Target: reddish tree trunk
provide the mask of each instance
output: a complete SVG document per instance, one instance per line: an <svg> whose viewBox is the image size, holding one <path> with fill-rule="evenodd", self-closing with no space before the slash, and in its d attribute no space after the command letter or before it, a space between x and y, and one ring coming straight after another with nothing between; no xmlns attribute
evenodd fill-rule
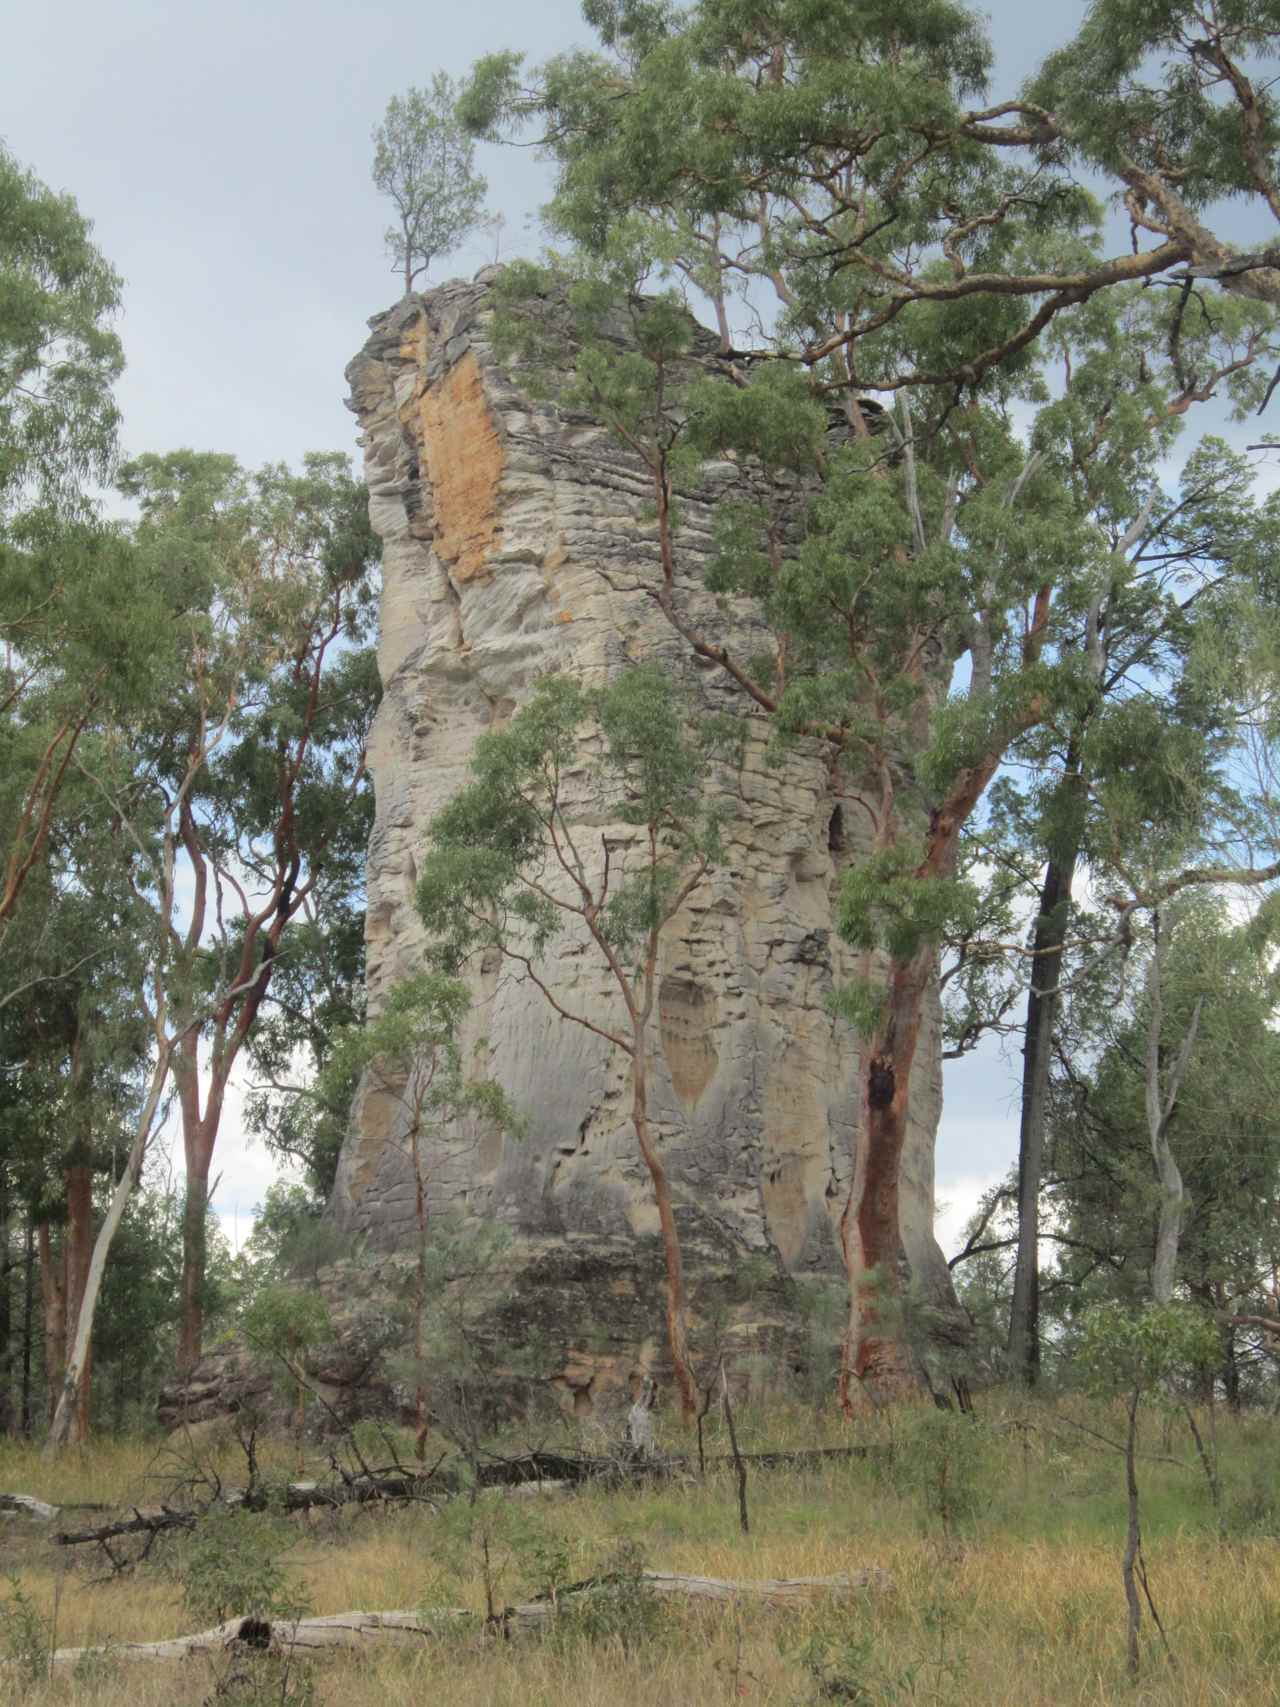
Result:
<svg viewBox="0 0 1280 1707"><path fill-rule="evenodd" d="M841 1222L842 1243L850 1287L850 1308L838 1395L846 1414L852 1409L855 1382L877 1402L919 1389L923 1385L922 1364L907 1340L901 1313L910 1272L900 1230L900 1175L909 1111L909 1081L919 1039L933 958L931 949L920 950L911 960L891 967L883 1021L868 1042L863 1054L861 1139L853 1183Z"/></svg>
<svg viewBox="0 0 1280 1707"><path fill-rule="evenodd" d="M647 1081L643 1033L637 1035L636 1047L632 1057L633 1121L638 1144L650 1178L658 1214L665 1261L666 1313L669 1351L683 1419L690 1422L697 1414L697 1394L688 1359L686 1304L682 1254L667 1175L652 1140L647 1117Z"/></svg>

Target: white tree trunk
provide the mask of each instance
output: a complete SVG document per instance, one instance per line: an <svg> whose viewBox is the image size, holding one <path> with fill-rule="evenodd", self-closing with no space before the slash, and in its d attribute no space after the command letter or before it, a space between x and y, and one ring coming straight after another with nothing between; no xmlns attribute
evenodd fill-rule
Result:
<svg viewBox="0 0 1280 1707"><path fill-rule="evenodd" d="M113 1192L109 1208L95 1240L73 1344L67 1356L61 1394L44 1449L45 1458L53 1457L68 1441L76 1414L81 1376L87 1362L99 1294L108 1253L126 1209L139 1180L169 1068L171 1047L161 1046L123 1173Z"/></svg>
<svg viewBox="0 0 1280 1707"><path fill-rule="evenodd" d="M1168 1304L1173 1296L1184 1200L1183 1180L1168 1141L1168 1131L1198 1031L1203 999L1198 999L1166 1086L1161 1086L1160 1047L1163 1017L1162 980L1165 945L1158 913L1155 918L1155 942L1147 973L1148 1015L1146 1047L1145 1103L1150 1145L1160 1193L1156 1236L1152 1270L1152 1295L1156 1304Z"/></svg>

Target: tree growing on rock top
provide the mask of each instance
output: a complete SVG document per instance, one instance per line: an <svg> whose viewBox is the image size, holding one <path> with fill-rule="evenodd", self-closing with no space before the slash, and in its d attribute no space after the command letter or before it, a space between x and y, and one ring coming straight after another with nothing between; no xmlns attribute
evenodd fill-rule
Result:
<svg viewBox="0 0 1280 1707"><path fill-rule="evenodd" d="M372 175L376 188L393 203L397 222L386 229L385 242L395 270L403 274L405 295L410 294L418 277L427 272L433 261L454 252L484 219L483 204L488 185L474 170L475 144L455 117L456 88L447 73L435 73L429 90L415 87L389 101L383 121L373 132L375 147Z"/></svg>

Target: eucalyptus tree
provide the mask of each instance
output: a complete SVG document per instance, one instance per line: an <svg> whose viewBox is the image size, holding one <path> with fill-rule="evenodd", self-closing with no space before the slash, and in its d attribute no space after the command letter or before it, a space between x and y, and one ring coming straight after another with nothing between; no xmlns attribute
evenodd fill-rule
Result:
<svg viewBox="0 0 1280 1707"><path fill-rule="evenodd" d="M692 1417L698 1400L689 1359L684 1267L671 1185L649 1114L649 1055L664 933L721 857L718 816L704 786L724 733L714 718L691 726L671 683L657 667L640 665L593 692L564 677L545 678L506 729L481 737L472 760L473 779L433 820L416 901L442 967L455 973L474 955L494 951L535 988L561 1020L583 1027L629 1059L632 1125L657 1208L664 1256L668 1346L683 1413ZM548 957L589 947L612 997L612 1003L569 1005L546 972ZM595 834L583 827L601 825L598 854Z"/></svg>
<svg viewBox="0 0 1280 1707"><path fill-rule="evenodd" d="M647 469L658 545L652 596L685 644L738 687L744 715L770 720L778 740L813 739L830 755L834 794L856 811L866 845L844 875L839 929L862 956L860 977L843 995L843 1009L862 1035L862 1104L852 1186L840 1224L852 1295L842 1392L846 1405L855 1380L890 1389L925 1378L918 1356L892 1319L910 1284L898 1218L899 1171L909 1112L911 1075L945 936L974 936L982 897L959 865L961 838L1006 759L1041 726L1059 726L1092 697L1098 624L1118 610L1128 553L1147 538L1154 487L1149 471L1194 402L1222 390L1247 401L1256 359L1271 348L1265 315L1244 304L1197 328L1194 384L1168 358L1171 301L1116 292L1055 323L1051 353L1062 370L998 371L960 403L937 388L899 399L890 412L846 392L856 424L834 442L821 383L790 362L730 363L723 379L691 359L696 327L674 299L637 297L634 282L657 263L646 228L623 228L577 283L511 267L499 288L498 340L536 367L560 312L579 353L561 402L602 419ZM757 470L747 502L720 502L706 588L757 615L769 644L753 657L733 651L689 586L696 577L681 540L679 492L705 459L729 454ZM617 314L630 314L635 349L617 349ZM1151 615L1144 643L1158 648L1159 615ZM1031 406L1026 438L1015 428L1015 410ZM948 324L939 318L930 337L945 344Z"/></svg>
<svg viewBox="0 0 1280 1707"><path fill-rule="evenodd" d="M844 931L868 956L887 951L883 1000L854 999L850 1009L865 1033L863 1142L842 1229L851 1273L874 1269L893 1293L905 1280L895 1204L908 1081L940 935L972 935L976 897L956 875L957 839L1015 742L1087 691L1087 667L1069 655L1126 530L1144 531L1115 495L1146 487L1143 457L1155 458L1182 413L1226 387L1244 397L1252 364L1272 350L1269 312L1251 303L1170 295L1165 305L1131 299L1115 287L1165 274L1191 255L1174 239L1118 256L1102 249L1096 207L1073 179L1063 126L1028 103L985 104L990 49L972 13L945 0L918 6L703 3L684 10L602 1L587 8L601 51L563 55L525 76L517 55L482 60L459 109L470 126L493 137L532 123L559 166L550 218L586 266L634 291L645 277L673 270L703 289L715 306L726 379L720 398L676 406L679 337L650 315L651 408L608 369L618 351L604 335L578 371L592 402L651 470L662 558L656 599L688 643L785 731L826 740L847 772L855 754L873 857L847 882ZM697 443L822 487L809 515L806 569L785 566L789 520L771 499L751 518L723 516L716 589L761 599L779 647L763 674L693 623L677 598L675 490ZM851 1324L843 1386L883 1365L890 1384L910 1376L907 1349ZM1054 327L1071 397L1056 413L1041 375L1045 332ZM1042 420L1027 449L1009 423L1017 403L1040 405ZM854 444L831 458L824 405L840 412ZM950 672L967 652L971 683L947 702ZM889 415L865 395L899 393ZM853 1314L876 1316L865 1290Z"/></svg>
<svg viewBox="0 0 1280 1707"><path fill-rule="evenodd" d="M1089 1303L1108 1298L1127 1305L1181 1296L1218 1318L1223 1341L1221 1376L1233 1404L1241 1397L1241 1367L1233 1316L1261 1314L1279 1256L1275 1216L1280 1198L1280 1139L1274 1117L1280 1049L1272 1024L1275 998L1273 899L1244 923L1232 921L1225 899L1202 894L1163 921L1160 941L1143 931L1125 976L1114 966L1069 1012L1053 1086L1047 1182L1057 1240L1053 1299L1060 1330L1070 1337ZM1178 1179L1170 1193L1170 1163Z"/></svg>
<svg viewBox="0 0 1280 1707"><path fill-rule="evenodd" d="M460 124L455 111L458 89L446 73L436 72L429 90L415 87L389 101L383 121L374 131L375 152L372 172L375 185L394 205L397 223L385 231L386 248L395 269L402 273L406 296L434 261L454 252L484 219L483 204L488 185L474 168L475 141Z"/></svg>
<svg viewBox="0 0 1280 1707"><path fill-rule="evenodd" d="M591 0L584 10L600 49L565 54L526 74L519 55L501 52L481 61L460 110L476 131L496 135L510 119L535 118L562 168L554 216L576 240L598 243L614 211L639 209L682 238L686 264L713 297L760 284L777 295L797 330L797 357L811 365L831 357L862 385L969 384L1026 349L1056 316L1121 282L1149 279L1173 285L1185 310L1202 289L1277 303L1280 289L1273 221L1278 215L1274 78L1277 33L1274 0L1167 1L1095 0L1080 31L1022 91L990 91L991 49L978 14L952 0L888 3L707 0L684 9L642 0ZM1123 200L1134 240L1113 252L1047 254L1024 241L1027 229L1072 229L1089 211L1076 169L1082 160L1102 170ZM887 324L924 319L950 308L951 338L926 361L886 362L865 343ZM1224 197L1241 200L1260 239L1236 248L1209 225Z"/></svg>
<svg viewBox="0 0 1280 1707"><path fill-rule="evenodd" d="M4 963L10 986L0 1003L0 1060L19 1102L0 1137L0 1160L7 1190L36 1230L47 1320L45 1361L52 1409L61 1391L61 1348L76 1332L94 1239L94 1212L104 1175L113 1184L116 1159L127 1150L141 1084L146 1072L148 1035L135 1000L149 969L145 923L112 847L111 818L79 767L93 764L105 748L99 717L78 741L75 768L60 797L43 858L31 873L6 933ZM78 1400L76 1427L82 1438L87 1427L89 1404L87 1367Z"/></svg>
<svg viewBox="0 0 1280 1707"><path fill-rule="evenodd" d="M1275 93L1280 17L1273 0L1167 0L1152 6L1141 0L1094 0L1076 37L1048 59L1024 96L1007 108L1016 126L1103 170L1119 188L1136 244L1146 237L1181 267L1172 280L1184 309L1194 314L1193 302L1209 280L1221 291L1280 307L1280 177L1277 173L1280 112ZM1214 228L1228 202L1243 204L1246 219L1231 218L1231 228L1248 228L1242 245Z"/></svg>
<svg viewBox="0 0 1280 1707"><path fill-rule="evenodd" d="M160 1047L169 1051L182 1128L186 1175L180 1367L189 1368L201 1354L204 1247L209 1173L231 1076L253 1031L290 929L359 890L368 813L363 744L377 693L369 641L375 544L368 528L365 495L342 455L311 455L298 475L278 465L247 476L231 458L180 452L131 462L121 473L121 488L141 506L133 542L166 587L178 617L168 701L137 721L116 794L131 847L133 880L150 908L156 957L151 1014Z"/></svg>
<svg viewBox="0 0 1280 1707"><path fill-rule="evenodd" d="M1103 949L1125 946L1114 915L1076 914L1073 895L1078 875L1100 861L1144 862L1175 845L1223 830L1235 807L1228 770L1239 732L1254 713L1261 686L1250 659L1275 631L1275 608L1268 587L1280 513L1272 502L1258 502L1249 460L1211 438L1192 451L1175 490L1165 491L1155 471L1138 470L1132 486L1102 495L1098 518L1114 548L1110 567L1076 615L1081 687L1017 745L1018 765L997 783L989 816L972 830L971 858L986 862L1003 892L1020 890L1034 915L1024 954L1016 948L1000 982L998 944L963 945L979 980L993 981L1008 997L1026 977L1019 1158L1019 1241L1008 1350L1017 1377L1033 1383L1038 1370L1039 1189L1055 1025L1076 937L1100 939ZM1237 384L1237 407L1261 397L1268 377L1256 367ZM963 989L970 967L960 967L956 984ZM987 1010L998 1006L982 984Z"/></svg>
<svg viewBox="0 0 1280 1707"><path fill-rule="evenodd" d="M93 244L92 227L69 195L57 195L0 147L0 251L4 258L6 287L0 306L0 520L6 538L35 508L65 512L85 507L83 482L109 474L114 454L118 415L111 389L123 366L122 348L110 322L119 306L120 279Z"/></svg>
<svg viewBox="0 0 1280 1707"><path fill-rule="evenodd" d="M90 494L91 484L111 478L118 417L112 389L124 362L111 322L119 306L120 280L92 242L92 227L70 196L56 195L0 147L0 480L0 930L0 951L26 885L46 859L60 796L72 781L77 747L95 721L142 691L160 619L120 531L101 522ZM0 999L13 992L15 980L0 976Z"/></svg>
<svg viewBox="0 0 1280 1707"><path fill-rule="evenodd" d="M277 958L266 999L247 1042L246 1073L251 1075L243 1109L246 1126L280 1161L301 1169L313 1204L323 1205L330 1197L359 1076L347 1055L346 1073L329 1071L336 1046L365 1015L365 955L363 894L345 889L331 893L291 928L289 954Z"/></svg>
<svg viewBox="0 0 1280 1707"><path fill-rule="evenodd" d="M170 640L159 667L162 688L103 748L90 780L112 811L116 855L140 914L147 947L147 974L135 996L150 1037L149 1076L127 1156L97 1235L48 1451L66 1444L84 1371L107 1254L142 1174L166 1086L172 1078L182 1131L186 1176L178 1363L188 1371L202 1353L210 1173L230 1080L256 1022L290 926L333 896L348 896L359 884L368 813L363 744L377 693L368 639L375 554L363 492L342 455L311 455L300 475L275 466L248 477L230 457L179 452L139 459L121 470L120 488L140 506L131 544L168 607Z"/></svg>

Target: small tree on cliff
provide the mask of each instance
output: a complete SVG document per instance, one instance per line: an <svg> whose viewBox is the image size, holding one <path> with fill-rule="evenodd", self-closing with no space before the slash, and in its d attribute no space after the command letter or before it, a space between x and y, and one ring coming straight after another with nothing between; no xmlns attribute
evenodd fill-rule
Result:
<svg viewBox="0 0 1280 1707"><path fill-rule="evenodd" d="M487 182L474 171L474 143L455 118L456 89L447 73L435 73L429 91L411 87L405 96L390 99L383 122L373 132L375 151L372 173L375 185L394 205L398 223L387 228L384 239L395 270L403 273L405 295L412 290L416 278L427 271L434 260L454 252L482 220Z"/></svg>
<svg viewBox="0 0 1280 1707"><path fill-rule="evenodd" d="M315 1089L318 1105L347 1102L347 1086L362 1076L364 1095L384 1098L399 1107L402 1133L399 1142L413 1170L417 1242L413 1296L416 1451L420 1462L424 1457L428 1425L427 1334L426 1313L431 1284L428 1189L432 1166L428 1142L457 1120L470 1118L498 1131L518 1132L520 1123L498 1083L468 1076L457 1034L472 1000L461 981L428 972L392 989L379 1014L363 1027L354 1027L338 1039Z"/></svg>
<svg viewBox="0 0 1280 1707"><path fill-rule="evenodd" d="M666 1312L670 1356L684 1414L696 1410L696 1391L689 1366L683 1262L670 1184L649 1114L649 1052L663 934L720 857L719 822L703 801L703 782L720 730L714 722L691 726L668 679L657 668L641 666L594 693L563 677L545 679L507 729L481 738L473 760L474 779L435 819L417 898L421 918L437 940L437 957L452 970L474 954L494 951L536 987L559 1017L587 1029L630 1058L631 1118L658 1212L666 1269ZM617 1000L571 1007L562 1002L546 969L551 956L576 955L589 944Z"/></svg>

